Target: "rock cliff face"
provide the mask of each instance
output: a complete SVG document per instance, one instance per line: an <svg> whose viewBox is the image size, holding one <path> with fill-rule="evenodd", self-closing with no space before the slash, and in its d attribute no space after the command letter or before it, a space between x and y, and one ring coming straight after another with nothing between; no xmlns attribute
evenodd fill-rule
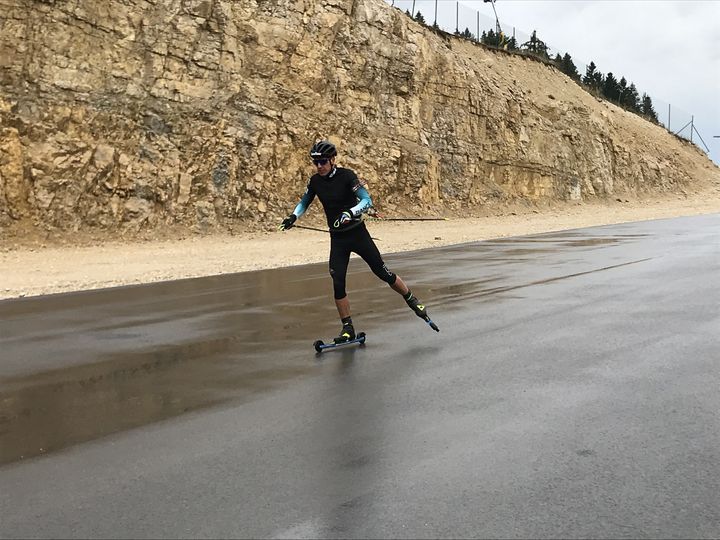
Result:
<svg viewBox="0 0 720 540"><path fill-rule="evenodd" d="M64 230L136 230L174 223L203 230L235 223L268 222L286 214L299 199L311 170L306 152L316 138L329 137L340 146L339 164L354 168L369 184L377 208L391 212L427 211L433 213L472 212L510 201L534 202L650 194L691 189L718 180L719 170L702 152L641 118L594 98L551 66L431 32L381 0L0 0L0 227L21 221Z"/></svg>

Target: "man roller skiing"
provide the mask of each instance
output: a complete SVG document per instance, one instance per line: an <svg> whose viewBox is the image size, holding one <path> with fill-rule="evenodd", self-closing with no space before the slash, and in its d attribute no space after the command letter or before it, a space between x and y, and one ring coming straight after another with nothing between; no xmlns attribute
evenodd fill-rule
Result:
<svg viewBox="0 0 720 540"><path fill-rule="evenodd" d="M280 230L289 230L317 196L324 207L331 238L329 269L333 283L335 303L342 323L340 335L334 339L335 343L342 343L356 338L351 316L350 304L346 292L346 276L351 252L358 254L376 275L404 298L409 307L437 331L440 331L429 318L425 307L413 294L401 278L387 268L362 219L362 214L371 208L372 202L369 194L353 170L335 166L337 151L335 145L324 139L314 144L310 151L310 156L317 171L309 180L306 191L292 213L281 222Z"/></svg>

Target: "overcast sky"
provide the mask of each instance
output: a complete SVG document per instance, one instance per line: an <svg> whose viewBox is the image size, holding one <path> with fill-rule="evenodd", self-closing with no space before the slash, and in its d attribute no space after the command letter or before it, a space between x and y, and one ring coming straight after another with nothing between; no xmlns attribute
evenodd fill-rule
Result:
<svg viewBox="0 0 720 540"><path fill-rule="evenodd" d="M582 76L587 62L593 61L604 75L611 71L618 80L623 76L652 98L657 114L664 124L668 119L668 104L671 104L670 127L677 132L695 115L695 126L710 150L709 156L720 165L720 137L720 0L496 0L495 6L503 31L510 36L513 28L528 35L535 29L539 38L552 47L552 52L570 53ZM468 11L479 11L482 17L481 30L485 16L494 18L492 4L478 0L460 0L465 7L461 9L460 31L467 25L474 34L476 25L463 23L462 19L473 21ZM455 26L455 0L440 0L438 22L442 27ZM415 6L421 6L430 25L434 16L434 2L418 0ZM689 138L689 126L681 133Z"/></svg>

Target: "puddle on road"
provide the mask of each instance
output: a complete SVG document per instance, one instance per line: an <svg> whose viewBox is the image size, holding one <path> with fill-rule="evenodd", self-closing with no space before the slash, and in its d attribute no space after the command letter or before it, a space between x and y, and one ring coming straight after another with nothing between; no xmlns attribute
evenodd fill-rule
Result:
<svg viewBox="0 0 720 540"><path fill-rule="evenodd" d="M37 456L124 430L138 427L193 411L216 406L229 401L243 401L276 387L287 381L309 373L315 368L311 363L293 367L269 362L267 357L253 356L241 351L243 346L233 337L132 353L109 354L104 361L28 376L3 379L3 388L10 389L0 393L0 464Z"/></svg>

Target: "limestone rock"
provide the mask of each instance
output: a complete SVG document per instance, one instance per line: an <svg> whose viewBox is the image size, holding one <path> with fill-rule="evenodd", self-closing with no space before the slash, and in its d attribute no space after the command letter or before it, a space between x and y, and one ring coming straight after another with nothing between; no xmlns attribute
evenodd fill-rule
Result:
<svg viewBox="0 0 720 540"><path fill-rule="evenodd" d="M329 137L340 146L339 164L353 167L367 182L377 209L402 215L420 207L431 213L466 212L511 201L540 202L679 192L719 180L719 170L696 146L682 142L658 126L593 97L550 66L428 30L382 0L229 0L155 1L147 5L126 0L60 1L4 0L0 20L0 226L27 219L55 229L141 230L167 223L205 231L237 222L262 224L287 214L297 202L312 171L306 152L317 137Z"/></svg>

